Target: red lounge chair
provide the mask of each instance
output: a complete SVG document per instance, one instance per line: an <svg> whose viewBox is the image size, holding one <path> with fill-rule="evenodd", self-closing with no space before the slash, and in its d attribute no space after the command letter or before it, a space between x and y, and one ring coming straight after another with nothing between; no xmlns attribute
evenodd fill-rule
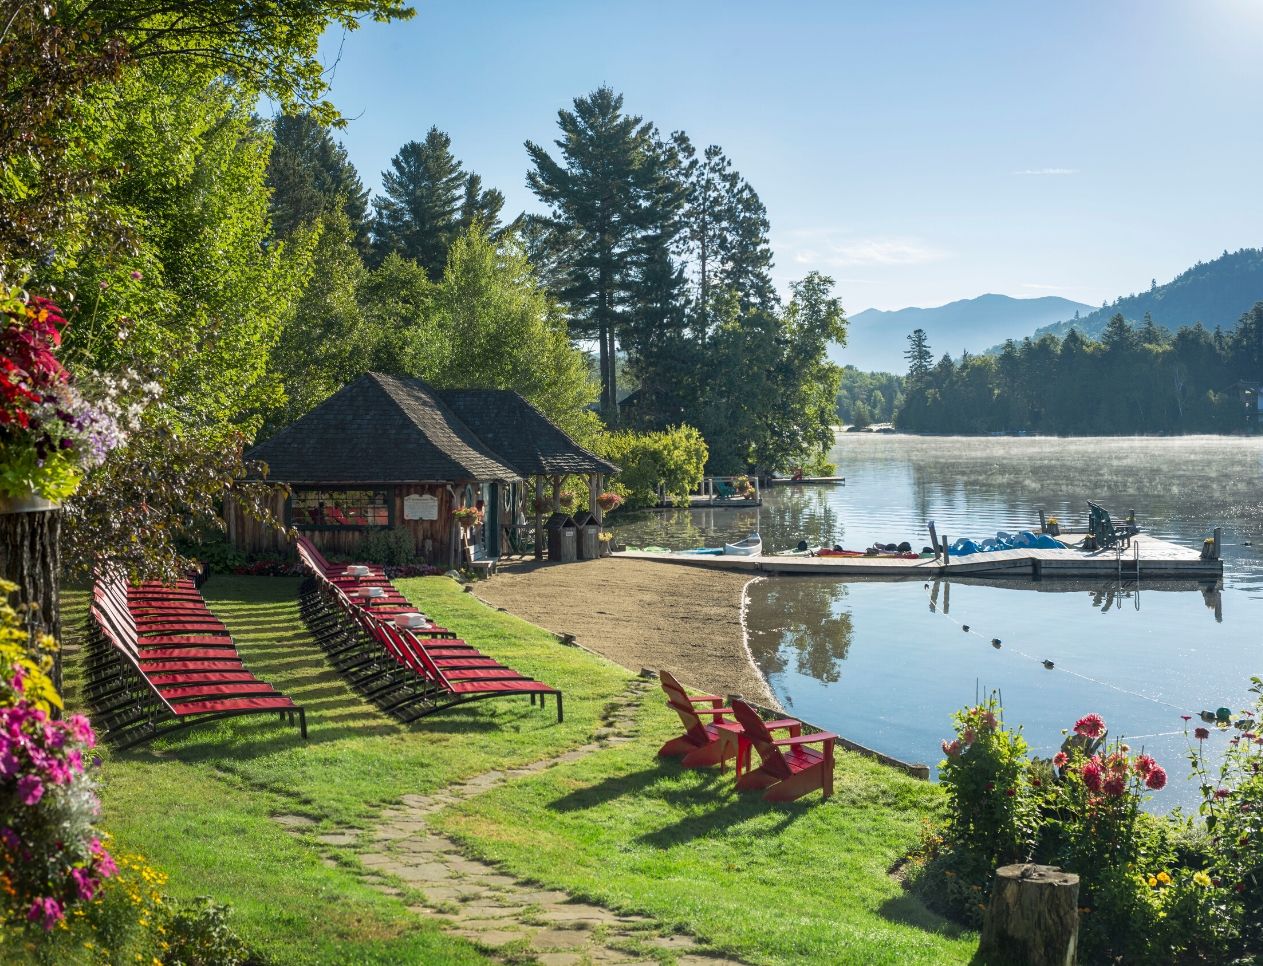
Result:
<svg viewBox="0 0 1263 966"><path fill-rule="evenodd" d="M682 757L682 764L688 768L704 767L717 764L726 769L726 758L737 756L738 748L736 737L740 731L740 726L724 717L732 714L732 709L723 706L723 699L714 695L690 695L669 672L662 670L659 674L662 688L667 696L667 705L677 713L685 729L684 734L665 743L657 753L663 757ZM696 704L711 704L710 708L696 708ZM709 723L702 721L702 714L711 718Z"/></svg>
<svg viewBox="0 0 1263 966"><path fill-rule="evenodd" d="M125 748L209 720L249 714L274 713L293 722L296 713L303 738L307 733L304 709L246 670L226 629L221 637L198 637L194 631L213 617L202 601L201 613L180 611L170 619L172 635L161 638L167 646L152 646L158 638L142 636L127 587L117 578L100 577L93 588L92 629L87 666L89 682L85 692L94 707L94 717L106 726L106 738Z"/></svg>
<svg viewBox="0 0 1263 966"><path fill-rule="evenodd" d="M764 800L782 802L794 800L816 789L821 789L826 800L832 794L834 769L834 734L825 731L802 736L800 722L765 722L751 706L735 699L732 703L732 711L742 728L741 755L748 759L751 746L760 755L761 767L751 769L747 767L736 783L737 790L766 789ZM771 730L790 729L791 737L774 739ZM822 751L812 748L813 743L822 745Z"/></svg>

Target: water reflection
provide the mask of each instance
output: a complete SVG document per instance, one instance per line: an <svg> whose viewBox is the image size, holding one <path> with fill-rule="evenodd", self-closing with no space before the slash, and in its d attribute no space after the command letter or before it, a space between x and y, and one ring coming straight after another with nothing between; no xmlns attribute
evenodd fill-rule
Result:
<svg viewBox="0 0 1263 966"><path fill-rule="evenodd" d="M935 518L941 536L976 536L1034 526L1041 507L1070 527L1082 522L1089 498L1120 514L1134 506L1144 530L1195 548L1215 525L1223 528L1225 571L1222 583L1155 580L1014 581L1004 584L964 579L933 583L777 576L751 586L748 616L751 651L779 700L797 714L902 759L934 763L952 711L994 686L1002 691L1009 721L1020 722L1037 754L1055 752L1063 729L1088 710L1104 714L1115 735L1130 735L1172 769L1173 781L1156 805L1164 808L1192 798L1179 778L1184 750L1180 713L1244 705L1249 676L1263 673L1263 482L1263 439L927 439L848 434L831 455L847 478L846 486L772 488L760 510L713 509L615 517L610 522L624 542L681 548L717 544L759 529L769 549L788 549L801 540L859 548L875 541L925 543L925 521Z"/></svg>

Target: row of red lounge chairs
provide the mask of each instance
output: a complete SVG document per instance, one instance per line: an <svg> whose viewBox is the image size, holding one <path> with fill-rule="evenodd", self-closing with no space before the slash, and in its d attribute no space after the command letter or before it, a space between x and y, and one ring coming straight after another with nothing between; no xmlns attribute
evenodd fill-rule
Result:
<svg viewBox="0 0 1263 966"><path fill-rule="evenodd" d="M85 695L94 708L94 722L105 729L106 738L124 748L210 720L243 715L275 714L291 723L296 715L302 736L307 737L305 710L247 669L225 625L208 609L199 588L203 578L181 580L172 586L159 583L128 584L123 577L102 574L94 581L87 650Z"/></svg>
<svg viewBox="0 0 1263 966"><path fill-rule="evenodd" d="M724 769L728 758L736 758L736 786L739 791L764 789L767 801L792 801L819 788L828 799L833 791L835 733L821 731L803 735L803 723L795 719L764 720L753 707L735 698L729 707L724 707L724 699L716 695L690 695L670 673L661 670L660 679L669 707L677 713L685 729L684 734L665 743L658 752L662 757L681 757L684 767L694 768L719 765ZM751 751L758 752L761 763L758 768L752 768ZM773 732L787 731L788 737L775 738Z"/></svg>
<svg viewBox="0 0 1263 966"><path fill-rule="evenodd" d="M297 538L299 559L310 578L303 587L300 608L310 630L333 664L355 688L384 711L403 721L411 721L450 706L487 698L526 694L542 707L546 696L555 695L558 721L563 721L563 698L561 690L528 677L486 655L448 630L418 613L377 566L330 564L306 537Z"/></svg>

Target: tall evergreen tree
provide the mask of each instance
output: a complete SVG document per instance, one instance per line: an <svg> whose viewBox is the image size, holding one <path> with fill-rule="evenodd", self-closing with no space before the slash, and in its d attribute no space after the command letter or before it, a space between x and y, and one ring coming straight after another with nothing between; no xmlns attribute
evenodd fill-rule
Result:
<svg viewBox="0 0 1263 966"><path fill-rule="evenodd" d="M623 97L605 85L558 112L560 161L553 158L545 147L529 141L525 145L534 169L528 173L528 185L551 211L537 222L535 232L543 237L559 269L551 281L557 295L570 307L574 334L597 340L602 390L602 409L611 421L617 420L616 350L646 258L657 258L646 247L646 236L660 236L670 220L657 207L669 193L662 188L670 165L650 123L623 111Z"/></svg>
<svg viewBox="0 0 1263 966"><path fill-rule="evenodd" d="M272 124L273 142L267 170L267 183L272 192L269 210L275 237L288 240L300 226L315 224L323 215L341 208L351 229L353 245L362 257L368 253L369 243L368 193L342 145L334 141L329 129L308 113L278 115Z"/></svg>
<svg viewBox="0 0 1263 966"><path fill-rule="evenodd" d="M909 381L914 384L923 382L930 373L933 359L926 332L920 328L916 328L907 338L910 347L904 352L904 357L909 363L908 376Z"/></svg>
<svg viewBox="0 0 1263 966"><path fill-rule="evenodd" d="M437 281L442 275L450 247L455 239L477 221L494 237L501 231L500 215L504 202L504 196L496 189L482 189L480 176L465 171L452 152L450 135L432 126L423 142L410 141L391 160L391 169L382 174L383 195L374 199L373 248L377 263L393 252L415 261L425 269L429 278Z"/></svg>

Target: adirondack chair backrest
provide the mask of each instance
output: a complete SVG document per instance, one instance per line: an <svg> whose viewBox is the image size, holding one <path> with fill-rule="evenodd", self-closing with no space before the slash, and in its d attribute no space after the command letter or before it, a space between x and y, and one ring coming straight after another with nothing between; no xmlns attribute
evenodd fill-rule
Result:
<svg viewBox="0 0 1263 966"><path fill-rule="evenodd" d="M744 702L734 699L731 705L735 717L742 726L745 737L759 754L765 771L783 780L791 777L793 773L786 761L782 752L774 743L773 735L766 727L763 720L753 708Z"/></svg>
<svg viewBox="0 0 1263 966"><path fill-rule="evenodd" d="M699 743L705 744L709 739L701 718L696 712L685 690L669 672L662 669L659 673L662 688L667 697L667 706L671 708L678 714L688 736Z"/></svg>

